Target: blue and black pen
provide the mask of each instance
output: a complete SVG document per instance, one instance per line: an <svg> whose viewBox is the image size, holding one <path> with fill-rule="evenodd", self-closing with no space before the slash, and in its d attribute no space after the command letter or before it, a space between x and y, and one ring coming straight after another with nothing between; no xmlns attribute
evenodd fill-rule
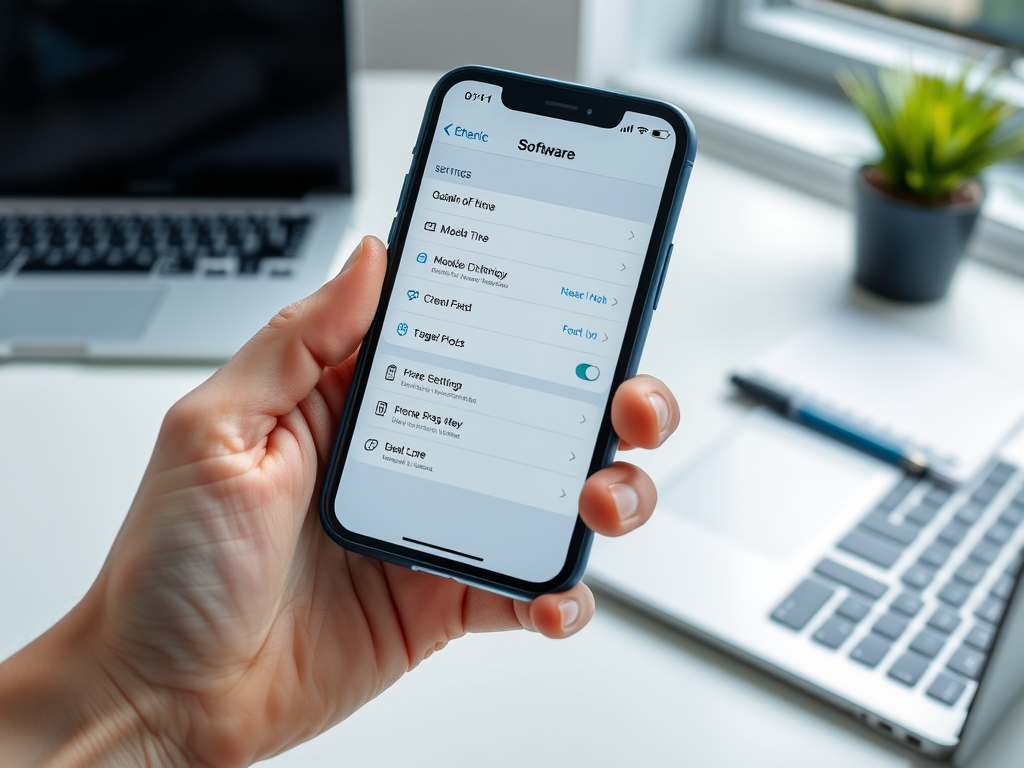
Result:
<svg viewBox="0 0 1024 768"><path fill-rule="evenodd" d="M754 378L734 374L729 379L742 392L787 418L884 461L899 467L911 475L928 479L947 488L956 488L957 482L936 471L924 454L908 446L901 445L883 437L871 434L861 427L828 410L800 400L795 396L781 391Z"/></svg>

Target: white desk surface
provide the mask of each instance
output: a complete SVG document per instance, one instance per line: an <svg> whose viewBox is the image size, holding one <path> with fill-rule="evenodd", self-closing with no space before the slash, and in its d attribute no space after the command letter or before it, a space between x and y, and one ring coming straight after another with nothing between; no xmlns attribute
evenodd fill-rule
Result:
<svg viewBox="0 0 1024 768"><path fill-rule="evenodd" d="M599 609L589 629L560 644L522 633L470 637L452 645L328 734L266 764L278 766L585 766L660 765L890 768L934 764L872 733L850 718L777 680L598 594ZM851 219L846 211L699 155L677 232L674 258L642 366L672 384L683 406L682 427L665 449L640 458L659 477L694 455L739 418L744 409L730 399L724 374L833 306L853 303L1024 378L1024 282L978 263L964 263L948 301L922 308L898 307L874 300L851 288ZM134 493L166 407L211 373L201 367L0 364L0 659L43 631L79 599L97 572ZM386 237L432 78L421 75L363 74L355 82L357 180L361 193L352 243L362 231ZM1024 700L1018 702L975 763L978 768L1018 766L1024 754Z"/></svg>

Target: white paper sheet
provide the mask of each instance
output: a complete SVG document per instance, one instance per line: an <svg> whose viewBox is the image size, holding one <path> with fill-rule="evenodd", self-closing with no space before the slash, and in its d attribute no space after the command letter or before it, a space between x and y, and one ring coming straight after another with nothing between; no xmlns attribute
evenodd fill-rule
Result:
<svg viewBox="0 0 1024 768"><path fill-rule="evenodd" d="M790 392L837 412L877 433L922 450L936 462L937 469L959 481L970 480L1024 416L1024 387L970 359L880 320L849 310L835 312L762 355L747 372Z"/></svg>

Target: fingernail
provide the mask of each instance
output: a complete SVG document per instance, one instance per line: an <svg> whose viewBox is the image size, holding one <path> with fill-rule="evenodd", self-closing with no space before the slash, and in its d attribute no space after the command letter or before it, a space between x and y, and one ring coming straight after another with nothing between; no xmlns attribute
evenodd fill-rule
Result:
<svg viewBox="0 0 1024 768"><path fill-rule="evenodd" d="M647 396L658 417L658 427L659 433L664 432L668 425L670 413L668 405L666 401L660 394L655 393L651 393Z"/></svg>
<svg viewBox="0 0 1024 768"><path fill-rule="evenodd" d="M360 257L363 246L363 241L361 239L344 265L339 275L347 271Z"/></svg>
<svg viewBox="0 0 1024 768"><path fill-rule="evenodd" d="M614 484L609 486L609 490L615 502L618 515L621 521L625 521L636 515L639 509L639 498L637 492L632 486L625 484Z"/></svg>
<svg viewBox="0 0 1024 768"><path fill-rule="evenodd" d="M566 599L559 604L559 608L561 617L561 625L563 629L569 629L575 622L579 615L580 611L579 604L574 600L570 599Z"/></svg>

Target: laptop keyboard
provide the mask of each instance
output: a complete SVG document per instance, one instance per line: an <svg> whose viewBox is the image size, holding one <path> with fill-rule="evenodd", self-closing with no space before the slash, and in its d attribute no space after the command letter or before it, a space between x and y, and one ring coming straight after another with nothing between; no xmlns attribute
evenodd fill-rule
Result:
<svg viewBox="0 0 1024 768"><path fill-rule="evenodd" d="M1016 467L1002 462L996 464L966 498L923 480L906 477L851 531L835 545L846 557L825 557L770 615L774 621L798 633L807 630L810 641L840 654L867 670L883 669L892 684L921 689L931 698L952 708L979 678L999 623L1022 565L1019 532L1024 521L1024 489L1006 490L1019 474ZM918 554L909 564L903 555L917 543ZM889 572L888 580L876 579L879 570ZM826 604L836 605L831 615L823 615ZM1016 556L1006 550L1016 541Z"/></svg>
<svg viewBox="0 0 1024 768"><path fill-rule="evenodd" d="M183 275L198 273L210 277L259 274L264 260L273 259L264 271L271 276L286 277L292 273L287 260L294 259L309 224L309 217L274 215L108 215L92 216L22 215L0 214L0 273L10 270L19 274L72 273L113 273Z"/></svg>

